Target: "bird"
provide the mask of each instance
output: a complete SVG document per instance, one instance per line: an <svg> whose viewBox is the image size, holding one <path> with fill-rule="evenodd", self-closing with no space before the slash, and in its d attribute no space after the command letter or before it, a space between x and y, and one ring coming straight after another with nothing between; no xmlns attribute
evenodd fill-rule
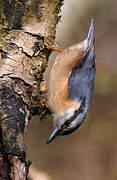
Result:
<svg viewBox="0 0 117 180"><path fill-rule="evenodd" d="M49 90L49 97L48 99L50 108L52 112L53 116L53 124L54 129L47 141L46 143L48 144L58 136L63 135L67 135L75 131L83 122L85 118L91 101L94 88L94 83L96 67L96 61L95 48L94 44L95 42L94 31L95 27L94 23L94 19L92 19L91 22L87 38L81 42L66 49L62 51L61 52L56 58L54 62L50 73Z"/></svg>

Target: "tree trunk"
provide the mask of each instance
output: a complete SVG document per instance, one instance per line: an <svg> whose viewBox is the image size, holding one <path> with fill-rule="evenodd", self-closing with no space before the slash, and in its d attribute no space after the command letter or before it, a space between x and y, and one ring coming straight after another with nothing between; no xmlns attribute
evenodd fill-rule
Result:
<svg viewBox="0 0 117 180"><path fill-rule="evenodd" d="M60 19L59 12L61 7L63 3L63 0L0 0L0 180L23 180L28 179L27 177L30 163L26 158L25 133L29 118L32 115L38 114L42 118L49 112L46 98L45 97L45 84L43 81L43 74L47 66L48 58L51 52L49 46L53 44L55 36L55 31L56 25Z"/></svg>

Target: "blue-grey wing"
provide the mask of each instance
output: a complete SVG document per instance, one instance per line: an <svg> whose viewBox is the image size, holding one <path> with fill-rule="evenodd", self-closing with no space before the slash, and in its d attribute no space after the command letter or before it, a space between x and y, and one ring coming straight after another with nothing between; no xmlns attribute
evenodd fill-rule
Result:
<svg viewBox="0 0 117 180"><path fill-rule="evenodd" d="M74 68L70 74L68 81L68 90L69 94L68 99L73 99L77 100L77 101L82 103L82 100L85 100L85 105L87 110L90 103L94 87L95 68L96 62L95 54L94 50L94 46L92 44L92 46L85 54L82 58L79 64Z"/></svg>

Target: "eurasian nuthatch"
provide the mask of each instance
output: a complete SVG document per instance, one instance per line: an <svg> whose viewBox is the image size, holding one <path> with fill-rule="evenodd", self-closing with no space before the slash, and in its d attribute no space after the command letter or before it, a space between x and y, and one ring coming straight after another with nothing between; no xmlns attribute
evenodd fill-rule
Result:
<svg viewBox="0 0 117 180"><path fill-rule="evenodd" d="M88 36L85 40L80 43L68 48L58 55L53 65L50 76L49 89L49 101L50 107L54 115L54 130L47 141L47 144L51 142L56 136L61 135L66 135L71 133L77 129L82 123L86 116L87 111L91 100L94 87L95 66L96 62L94 48L94 20L92 19L89 31Z"/></svg>

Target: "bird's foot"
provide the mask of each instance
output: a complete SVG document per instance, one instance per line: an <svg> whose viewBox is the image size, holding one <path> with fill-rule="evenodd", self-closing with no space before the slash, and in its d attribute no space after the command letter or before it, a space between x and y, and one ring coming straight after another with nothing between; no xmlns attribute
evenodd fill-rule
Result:
<svg viewBox="0 0 117 180"><path fill-rule="evenodd" d="M41 84L41 88L40 89L42 93L47 93L48 89L47 88L47 82L45 81L44 80Z"/></svg>
<svg viewBox="0 0 117 180"><path fill-rule="evenodd" d="M63 52L63 50L58 46L51 45L46 41L45 45L47 49L52 50L50 51L54 51Z"/></svg>

